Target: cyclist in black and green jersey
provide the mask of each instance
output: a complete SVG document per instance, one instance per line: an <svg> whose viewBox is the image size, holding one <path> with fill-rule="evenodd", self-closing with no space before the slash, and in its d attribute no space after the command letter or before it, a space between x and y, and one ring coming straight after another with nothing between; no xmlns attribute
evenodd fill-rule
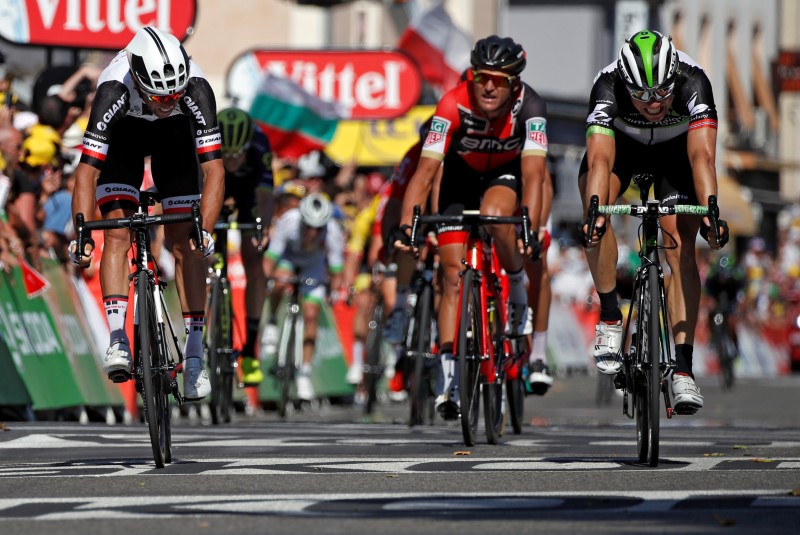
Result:
<svg viewBox="0 0 800 535"><path fill-rule="evenodd" d="M655 196L664 204L706 204L709 196L717 194L715 163L717 116L710 82L704 71L687 56L675 48L670 38L654 31L640 31L623 44L617 61L604 68L597 76L592 89L586 126L587 150L580 168L579 186L586 212L591 196L598 195L601 204L613 203L628 187L634 174L654 175ZM714 250L722 247L728 240L727 224L720 220L719 241L708 230L709 219L677 215L660 219L663 230L675 240L675 248L666 247L665 256L671 271L667 300L675 346L676 367L672 387L676 412L691 413L703 407L703 401L692 374L692 352L701 291L700 279L695 257L695 240L699 229ZM616 282L617 242L609 219L599 216L594 230L582 225L588 262L600 300L601 311L595 337L594 357L599 372L615 375L621 370L622 316L617 299Z"/></svg>
<svg viewBox="0 0 800 535"><path fill-rule="evenodd" d="M272 153L269 140L245 111L232 106L219 112L218 121L220 127L222 159L225 170L225 202L233 201L238 212L237 219L238 223L252 223L259 216L265 229L269 228L274 209L273 188ZM242 350L242 382L248 386L258 385L263 379L263 373L255 356L255 346L260 317L266 294L266 281L262 266L262 255L258 252L255 231L246 231L242 233L241 254L247 282L245 293L246 325L246 337ZM267 233L263 234L261 248L266 249Z"/></svg>

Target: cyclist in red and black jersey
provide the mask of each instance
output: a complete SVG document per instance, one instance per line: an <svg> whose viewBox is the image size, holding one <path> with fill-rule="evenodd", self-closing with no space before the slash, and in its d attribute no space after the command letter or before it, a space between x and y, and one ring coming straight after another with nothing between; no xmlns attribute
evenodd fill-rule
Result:
<svg viewBox="0 0 800 535"><path fill-rule="evenodd" d="M438 204L442 213L459 212L464 209L480 209L484 215L512 216L521 203L529 208L531 220L539 222L547 143L544 100L529 86L519 79L526 64L526 56L522 47L511 39L493 35L476 42L471 54L472 79L464 81L443 96L438 105L415 173L410 182L404 198L401 223L408 225L412 222L413 206L424 206L439 167L443 168ZM439 324L445 381L443 394L437 399L438 409L448 418L458 414L458 381L454 378L453 345L455 321L457 313L461 261L465 253L466 233L462 227L440 227L438 239L443 276L443 294L439 316ZM523 258L516 246L515 229L508 224L487 227L494 240L499 261L508 274L511 285L507 331L515 337L530 333L532 329L524 284Z"/></svg>
<svg viewBox="0 0 800 535"><path fill-rule="evenodd" d="M612 203L626 190L634 174L649 174L655 177L655 196L665 205L707 203L708 197L717 193L715 159L717 116L710 82L702 69L673 45L670 38L653 31L641 31L630 37L621 48L618 60L602 70L594 82L586 126L587 150L580 168L579 186L585 210L592 195L599 195L600 204ZM660 218L660 225L666 233L675 239L676 247L666 247L664 253L672 273L667 298L675 345L676 368L672 386L676 411L687 413L703 408L703 400L692 376L692 350L701 292L700 279L695 257L695 240L702 223L697 217L677 215ZM594 358L599 372L616 375L621 369L622 317L616 294L617 242L609 219L600 216L594 229L583 228L588 263L600 298L601 310L595 338ZM727 224L721 220L719 244L708 231L709 218L703 218L704 236L714 250L723 246L728 240Z"/></svg>
<svg viewBox="0 0 800 535"><path fill-rule="evenodd" d="M191 223L166 225L165 236L176 261L176 281L187 333L184 368L184 396L189 400L204 398L211 389L203 358L202 335L204 320L206 262L203 258L214 251L211 231L217 220L223 199L224 179L214 93L199 67L191 61L178 39L153 27L144 27L138 31L127 47L116 56L100 76L84 140L81 160L76 172L76 182L73 199L73 214L82 213L91 220L97 204L104 219L129 217L137 209L146 156L150 156L154 182L160 193L164 213L189 210L192 204L199 200L203 224L203 245L197 248L190 240ZM105 374L116 375L131 372L131 349L125 330L125 316L127 312L130 234L125 228L104 231L105 244L100 271L101 283L111 336L103 367ZM74 240L70 246L71 261L83 267L89 266L91 250L87 248L80 264L75 256L77 245Z"/></svg>

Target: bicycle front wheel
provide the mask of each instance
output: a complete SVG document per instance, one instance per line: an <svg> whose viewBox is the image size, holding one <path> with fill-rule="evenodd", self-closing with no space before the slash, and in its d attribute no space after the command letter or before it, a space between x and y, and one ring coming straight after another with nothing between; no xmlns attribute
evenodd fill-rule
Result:
<svg viewBox="0 0 800 535"><path fill-rule="evenodd" d="M475 274L471 269L467 269L462 280L460 322L458 336L458 363L460 379L459 391L460 397L460 416L464 441L467 446L475 446L479 415L480 363L482 342L481 310L478 289L474 280Z"/></svg>
<svg viewBox="0 0 800 535"><path fill-rule="evenodd" d="M494 357L494 367L490 370L490 377L485 377L482 387L483 391L485 431L488 444L496 444L504 432L506 416L506 406L502 384L497 382L498 369L501 364L501 359L505 356L506 346L506 339L504 333L504 326L497 311L495 309L491 326L491 336L493 341Z"/></svg>
<svg viewBox="0 0 800 535"><path fill-rule="evenodd" d="M409 386L410 415L409 426L425 423L428 402L431 396L430 377L427 354L431 353L431 321L433 296L431 286L425 285L416 303L413 327L414 331L412 338L413 372Z"/></svg>
<svg viewBox="0 0 800 535"><path fill-rule="evenodd" d="M655 266L650 266L647 270L646 278L642 287L641 308L639 312L640 336L646 337L639 346L642 353L638 360L639 364L634 394L636 406L637 436L639 461L653 467L657 466L659 453L660 417L660 400L662 392L660 361L661 346L659 273Z"/></svg>
<svg viewBox="0 0 800 535"><path fill-rule="evenodd" d="M364 410L367 415L372 414L378 401L378 387L380 380L383 375L383 363L382 354L383 338L382 334L383 324L383 312L384 308L382 300L374 306L372 317L370 320L366 343L366 365L367 370L364 376L364 382L366 394L366 401Z"/></svg>
<svg viewBox="0 0 800 535"><path fill-rule="evenodd" d="M221 422L222 388L222 369L220 355L220 351L224 347L222 341L221 310L222 285L218 278L213 278L209 295L206 317L207 321L206 330L206 356L212 389L210 395L209 406L213 425L217 425Z"/></svg>
<svg viewBox="0 0 800 535"><path fill-rule="evenodd" d="M218 354L219 369L220 403L219 410L222 421L226 423L231 423L234 407L233 397L234 383L236 378L233 360L233 346L232 331L233 327L232 308L232 298L230 286L227 282L222 287L222 297L220 311L220 345L223 351Z"/></svg>
<svg viewBox="0 0 800 535"><path fill-rule="evenodd" d="M521 369L521 360L527 357L526 343L525 339L517 339L512 341L511 345L515 355L515 361L514 366L517 367L517 373L514 379L507 377L505 383L506 396L511 425L514 434L521 434L524 417L524 409L525 387Z"/></svg>
<svg viewBox="0 0 800 535"><path fill-rule="evenodd" d="M290 402L291 389L295 376L295 353L297 346L296 334L297 313L291 310L285 318L283 322L282 331L279 338L280 342L277 365L278 391L277 410L278 414L281 418L285 418L287 414L287 407Z"/></svg>
<svg viewBox="0 0 800 535"><path fill-rule="evenodd" d="M171 461L169 420L170 416L164 369L162 365L165 361L162 351L156 316L153 287L146 271L140 271L137 276L136 284L137 298L139 361L141 365L141 377L145 419L148 425L154 459L157 468L163 468L165 463Z"/></svg>

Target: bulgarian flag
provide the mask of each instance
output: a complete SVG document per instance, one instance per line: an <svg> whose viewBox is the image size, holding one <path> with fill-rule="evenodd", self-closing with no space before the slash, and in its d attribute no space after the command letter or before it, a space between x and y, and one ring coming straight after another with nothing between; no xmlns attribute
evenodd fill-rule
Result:
<svg viewBox="0 0 800 535"><path fill-rule="evenodd" d="M470 54L472 47L472 39L454 24L440 1L431 8L420 12L412 18L407 28L401 37L397 47L410 55L418 64L425 80L432 85L437 87L444 92L458 85L461 74L470 64Z"/></svg>
<svg viewBox="0 0 800 535"><path fill-rule="evenodd" d="M295 159L309 152L323 149L332 139L341 115L336 104L324 101L306 91L292 80L277 76L267 71L264 76L250 107L250 115L259 125L269 138L273 153L282 158Z"/></svg>

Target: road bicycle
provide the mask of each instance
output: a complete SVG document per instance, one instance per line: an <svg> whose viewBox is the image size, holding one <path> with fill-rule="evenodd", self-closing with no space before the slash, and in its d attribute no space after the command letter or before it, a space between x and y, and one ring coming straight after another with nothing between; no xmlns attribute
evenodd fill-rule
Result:
<svg viewBox="0 0 800 535"><path fill-rule="evenodd" d="M204 345L212 389L209 402L209 407L213 424L217 425L221 422L230 423L234 406L234 385L240 386L237 377L238 360L239 352L233 348L233 311L231 285L228 276L227 254L228 230L250 231L256 231L257 251L261 252L261 243L263 231L260 217L252 223L242 223L226 220L232 214L229 209L223 208L220 221L214 226L216 247L215 261L208 274L207 283L209 288L206 309L206 326L204 336Z"/></svg>
<svg viewBox="0 0 800 535"><path fill-rule="evenodd" d="M286 417L292 399L293 387L303 361L303 344L304 320L302 311L300 291L303 286L315 286L319 283L315 279L301 277L297 272L293 276L285 277L272 277L267 283L279 282L289 285L288 300L285 306L285 315L280 327L276 359L275 363L269 368L270 374L276 379L278 392L277 409L278 415L282 418Z"/></svg>
<svg viewBox="0 0 800 535"><path fill-rule="evenodd" d="M506 406L502 386L506 369L498 364L513 354L509 337L505 336L506 308L502 285L502 270L487 232L481 232L482 226L492 224L507 224L522 225L523 243L526 249L531 243L530 221L526 206L522 210L522 216L484 216L477 210L466 210L458 215L437 215L421 216L419 207L415 207L411 230L410 243L415 243L421 224L463 225L468 231L464 269L461 273L461 284L454 353L459 368L460 419L465 446L475 446L480 413L480 393L483 399L483 411L486 439L491 444L496 444L504 431Z"/></svg>
<svg viewBox="0 0 800 535"><path fill-rule="evenodd" d="M731 333L731 326L729 318L730 311L726 310L725 306L720 306L713 313L711 320L711 338L717 354L720 368L720 382L723 389L729 390L733 388L735 379L734 366L738 351Z"/></svg>
<svg viewBox="0 0 800 535"><path fill-rule="evenodd" d="M368 329L365 344L365 362L362 368L365 399L364 412L367 416L372 414L378 402L378 388L385 371L384 346L385 303L380 288L383 278L386 274L387 268L381 264L377 263L373 266L372 275L371 292L373 296L374 304L368 324Z"/></svg>
<svg viewBox="0 0 800 535"><path fill-rule="evenodd" d="M202 243L201 217L198 204L193 204L190 213L148 215L148 208L160 201L157 192L141 191L138 210L130 217L104 220L86 221L82 213L76 214L75 223L78 261L81 259L85 244L94 244L90 237L91 231L98 230L124 228L130 229L134 251L133 265L135 270L128 278L134 283L134 329L132 374L120 371L109 377L115 382L124 382L133 377L136 389L143 399L144 417L148 426L154 459L157 469L172 461L171 450L171 431L169 395L180 405L183 401L177 382L177 374L182 372L184 356L168 313L164 297L166 282L162 280L156 262L151 253L150 228L155 225L189 222L193 223L193 238L197 244Z"/></svg>
<svg viewBox="0 0 800 535"><path fill-rule="evenodd" d="M599 215L628 215L642 219L639 229L640 255L641 262L634 276L634 288L622 339L631 341L628 350L621 353L622 370L615 378L615 385L623 390L623 414L636 420L638 460L652 467L658 466L660 430L660 399L663 395L666 417L671 419L674 413L668 387L668 379L676 366L670 350L668 313L665 295L664 276L658 251L668 246L658 244L660 218L668 215L685 214L708 217L716 239L718 229L719 215L716 196L708 196L708 206L692 205L663 206L658 200L647 200L653 180L652 175L639 175L634 177L641 194L641 205L599 205L599 199L595 194L590 200L587 222L590 229L594 229Z"/></svg>

